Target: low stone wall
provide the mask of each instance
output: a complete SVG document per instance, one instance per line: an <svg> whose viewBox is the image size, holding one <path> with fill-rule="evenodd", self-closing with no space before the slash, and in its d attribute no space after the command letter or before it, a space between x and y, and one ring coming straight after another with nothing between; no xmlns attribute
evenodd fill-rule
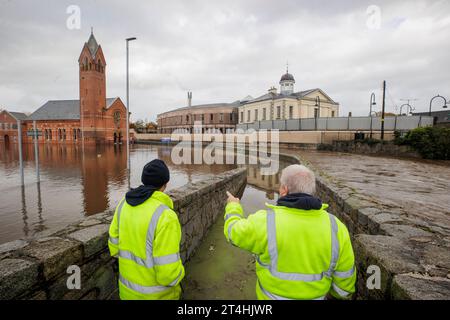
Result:
<svg viewBox="0 0 450 320"><path fill-rule="evenodd" d="M364 195L360 194L312 166L309 162L295 156L284 155L283 158L290 157L295 161L303 164L315 171L317 180L317 196L330 206L329 211L334 214L347 226L352 237L358 273L357 299L450 299L450 239L446 230L440 226L430 224L426 221L410 218L402 207L391 204L383 204ZM366 273L370 265L379 266L381 273L381 288L369 290L366 285L367 279L373 273Z"/></svg>
<svg viewBox="0 0 450 320"><path fill-rule="evenodd" d="M113 212L104 212L87 218L79 223L67 227L48 236L42 237L27 241L19 240L0 245L0 299L112 299L117 298L117 264L116 259L110 257L107 244L109 225L112 219ZM169 192L174 202L174 209L178 213L183 233L181 248L181 255L184 262L190 258L217 217L223 215L226 198L226 190L241 196L245 188L246 182L246 169L236 169L217 175L212 179L190 184ZM68 290L67 285L68 276L67 268L72 265L80 266L81 272L81 290Z"/></svg>
<svg viewBox="0 0 450 320"><path fill-rule="evenodd" d="M403 145L396 145L392 142L384 143L376 143L370 144L357 141L333 141L331 145L319 146L319 149L324 148L331 151L341 152L362 154L369 155L376 155L394 157L417 158L421 158L420 154L413 149L409 146Z"/></svg>

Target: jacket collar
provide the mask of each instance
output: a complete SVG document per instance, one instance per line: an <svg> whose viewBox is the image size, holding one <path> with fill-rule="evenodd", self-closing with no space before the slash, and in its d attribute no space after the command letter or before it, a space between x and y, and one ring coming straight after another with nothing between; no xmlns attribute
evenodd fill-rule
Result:
<svg viewBox="0 0 450 320"><path fill-rule="evenodd" d="M173 210L173 202L171 198L166 194L164 192L158 191L154 191L154 192L150 198L158 201L167 206L171 209Z"/></svg>
<svg viewBox="0 0 450 320"><path fill-rule="evenodd" d="M322 212L322 211L327 209L329 206L328 204L323 203L321 208L317 210L306 210L291 208L284 206L279 206L268 203L265 203L266 207L268 207L274 209L281 208L289 210L294 210L291 212L295 213L308 214L316 214Z"/></svg>
<svg viewBox="0 0 450 320"><path fill-rule="evenodd" d="M312 195L304 193L290 193L286 195L281 197L277 201L277 206L283 206L296 209L309 210L317 210L321 209L322 205L322 201L318 198L317 198Z"/></svg>

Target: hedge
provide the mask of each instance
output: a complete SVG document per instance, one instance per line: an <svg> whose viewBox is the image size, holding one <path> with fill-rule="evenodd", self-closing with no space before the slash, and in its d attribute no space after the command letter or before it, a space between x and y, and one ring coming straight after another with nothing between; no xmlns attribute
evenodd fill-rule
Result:
<svg viewBox="0 0 450 320"><path fill-rule="evenodd" d="M408 145L420 153L422 157L427 159L450 160L450 128L440 127L421 127L409 131L403 138L397 132L396 134L394 142L401 145Z"/></svg>

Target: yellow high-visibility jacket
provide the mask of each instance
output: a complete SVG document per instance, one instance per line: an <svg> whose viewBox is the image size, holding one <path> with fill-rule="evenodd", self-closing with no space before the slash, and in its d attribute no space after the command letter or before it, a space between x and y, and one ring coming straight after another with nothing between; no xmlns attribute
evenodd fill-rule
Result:
<svg viewBox="0 0 450 320"><path fill-rule="evenodd" d="M259 211L245 219L241 205L233 201L226 205L224 232L226 238L231 244L251 252L256 256L256 265L257 281L256 292L258 299L288 300L293 299L324 299L328 293L337 298L347 299L355 292L356 270L354 264L354 255L349 234L345 225L334 216L324 210L329 206L323 203L321 210L304 210L266 204L268 209Z"/></svg>
<svg viewBox="0 0 450 320"><path fill-rule="evenodd" d="M181 228L176 214L173 210L173 203L169 196L159 191L155 191L149 199L137 206L130 206L123 198L117 207L110 227L108 244L111 255L119 258L119 291L121 299L128 300L179 299L181 295L180 283L185 274L184 268L180 257L179 250L181 238Z"/></svg>

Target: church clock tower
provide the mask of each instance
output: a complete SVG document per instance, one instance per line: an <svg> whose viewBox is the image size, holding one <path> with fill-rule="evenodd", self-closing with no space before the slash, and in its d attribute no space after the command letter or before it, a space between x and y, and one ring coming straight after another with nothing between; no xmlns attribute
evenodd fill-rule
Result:
<svg viewBox="0 0 450 320"><path fill-rule="evenodd" d="M78 61L79 63L80 115L80 122L83 132L85 141L93 140L97 141L105 139L103 130L98 130L104 122L106 107L106 78L105 74L106 68L106 62L101 47L97 42L91 30L91 34L88 40L84 45Z"/></svg>

